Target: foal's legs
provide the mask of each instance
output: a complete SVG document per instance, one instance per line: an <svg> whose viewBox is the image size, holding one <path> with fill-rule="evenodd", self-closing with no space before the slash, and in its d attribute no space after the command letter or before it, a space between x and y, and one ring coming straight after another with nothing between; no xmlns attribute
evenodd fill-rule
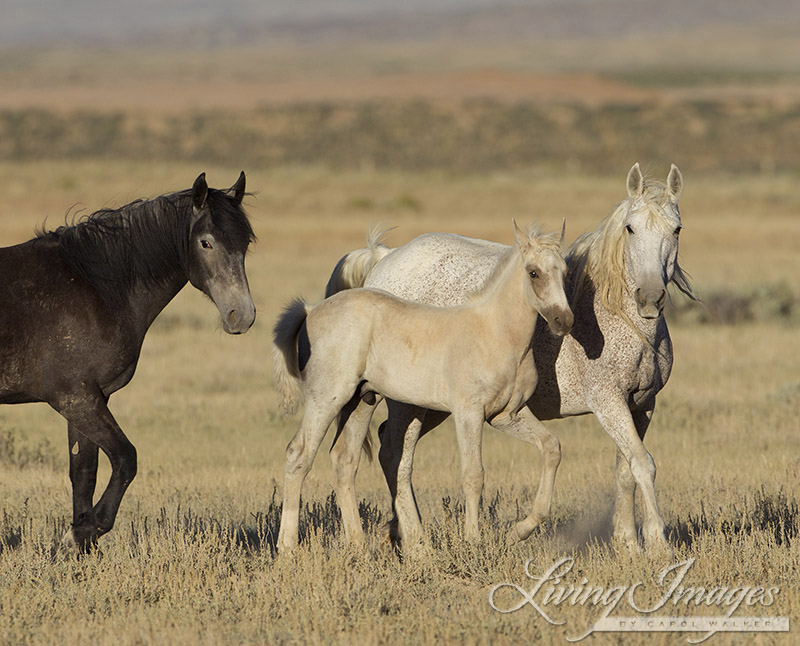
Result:
<svg viewBox="0 0 800 646"><path fill-rule="evenodd" d="M334 475L334 487L341 512L343 525L347 541L351 543L363 543L364 537L355 494L355 480L363 444L369 430L370 422L379 401L369 404L356 395L342 410L341 415L347 417L339 436L332 446L330 453Z"/></svg>
<svg viewBox="0 0 800 646"><path fill-rule="evenodd" d="M515 537L522 541L528 538L535 528L550 516L550 513L556 473L561 460L561 448L559 439L548 430L533 414L526 405L514 417L502 415L495 418L490 422L492 426L516 438L537 446L541 452L543 460L539 483L532 510L527 517L515 525Z"/></svg>
<svg viewBox="0 0 800 646"><path fill-rule="evenodd" d="M343 389L346 394L338 393L322 393L308 397L306 409L298 430L286 448L286 458L283 503L277 549L291 551L298 543L300 495L303 482L313 463L314 458L328 428L336 415L355 389L354 383L349 389Z"/></svg>
<svg viewBox="0 0 800 646"><path fill-rule="evenodd" d="M73 511L78 513L73 519L73 526L64 541L72 543L84 551L91 547L99 536L107 532L113 527L122 497L136 474L137 468L136 450L124 434L107 407L107 398L99 392L79 399L73 399L68 406L53 406L67 419L70 438L77 440L77 454L70 453L70 476L73 482ZM107 455L111 464L112 473L107 486L99 501L92 508L91 501L96 479L97 446Z"/></svg>
<svg viewBox="0 0 800 646"><path fill-rule="evenodd" d="M616 457L616 489L615 510L613 522L614 526L614 537L632 549L639 550L635 521L635 494L636 484L627 461L618 447ZM643 409L632 412L632 416L639 438L643 440L654 410L655 399Z"/></svg>
<svg viewBox="0 0 800 646"><path fill-rule="evenodd" d="M668 547L665 535L664 523L656 500L654 483L656 472L656 467L654 461L642 442L624 397L610 395L603 398L603 403L594 410L595 414L608 434L612 437L629 466L634 482L641 489L645 510L645 517L643 531L646 547ZM629 485L625 484L623 474L623 486L629 490Z"/></svg>
<svg viewBox="0 0 800 646"><path fill-rule="evenodd" d="M482 409L478 410L453 411L459 451L461 458L461 466L462 484L465 496L465 538L470 541L479 539L478 518L478 513L484 478L481 446L484 417Z"/></svg>

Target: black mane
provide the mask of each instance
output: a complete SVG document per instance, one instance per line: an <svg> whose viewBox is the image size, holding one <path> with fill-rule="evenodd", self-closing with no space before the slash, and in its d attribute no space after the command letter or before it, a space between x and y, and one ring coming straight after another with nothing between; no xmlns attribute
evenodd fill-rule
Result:
<svg viewBox="0 0 800 646"><path fill-rule="evenodd" d="M187 276L189 257L188 249L190 224L192 219L192 191L191 189L146 200L137 200L117 209L102 209L72 224L58 227L55 231L37 231L37 238L56 239L62 256L72 271L89 282L106 302L117 303L124 301L136 285L147 287L163 284L177 276ZM207 199L213 224L218 228L228 248L245 250L255 237L247 216L238 202L224 191L209 188Z"/></svg>

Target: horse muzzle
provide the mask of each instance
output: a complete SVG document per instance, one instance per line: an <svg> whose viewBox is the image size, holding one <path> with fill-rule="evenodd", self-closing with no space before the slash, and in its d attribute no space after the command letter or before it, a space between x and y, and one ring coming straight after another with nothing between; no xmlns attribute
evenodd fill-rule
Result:
<svg viewBox="0 0 800 646"><path fill-rule="evenodd" d="M666 303L667 297L667 290L662 286L653 288L637 288L635 294L635 298L638 314L645 319L655 319L660 316Z"/></svg>
<svg viewBox="0 0 800 646"><path fill-rule="evenodd" d="M572 329L574 321L574 316L571 310L567 307L566 309L553 309L546 312L540 312L547 323L552 334L559 337L567 335Z"/></svg>
<svg viewBox="0 0 800 646"><path fill-rule="evenodd" d="M247 332L254 323L256 316L256 309L251 303L250 306L242 306L235 308L228 309L227 314L221 308L222 320L222 325L225 332L229 334L236 335Z"/></svg>

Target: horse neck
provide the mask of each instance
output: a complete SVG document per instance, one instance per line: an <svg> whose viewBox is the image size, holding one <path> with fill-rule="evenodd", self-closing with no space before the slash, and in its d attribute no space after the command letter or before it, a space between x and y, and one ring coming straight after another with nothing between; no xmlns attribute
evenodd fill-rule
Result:
<svg viewBox="0 0 800 646"><path fill-rule="evenodd" d="M493 329L503 330L503 337L515 342L529 343L532 337L538 314L532 303L530 291L531 287L523 265L522 259L517 249L513 248L500 269L498 275L477 305L481 310L483 315L494 319Z"/></svg>
<svg viewBox="0 0 800 646"><path fill-rule="evenodd" d="M582 289L575 303L576 321L583 317L576 313L590 307L595 313L598 327L609 332L621 323L631 334L645 345L653 347L660 335L662 315L656 319L644 319L639 316L634 296L636 286L626 265L624 278L626 287L623 293L621 304L622 315L607 308L599 292L594 289ZM593 279L590 274L589 280Z"/></svg>
<svg viewBox="0 0 800 646"><path fill-rule="evenodd" d="M143 335L158 315L188 282L188 268L185 262L168 262L155 264L154 274L146 281L139 280L131 287L127 297L127 304L139 329ZM164 215L157 219L159 234L165 242L164 248L174 249L179 257L177 250L182 249L187 244L192 212L191 205L187 208L181 206L180 193L160 198L172 203L176 213ZM146 252L143 250L133 249L133 254ZM175 218L180 222L180 226L175 226Z"/></svg>
<svg viewBox="0 0 800 646"><path fill-rule="evenodd" d="M149 328L155 319L188 282L186 275L176 275L170 277L162 283L156 286L137 285L131 290L127 300L127 306L136 325L137 330L143 335Z"/></svg>

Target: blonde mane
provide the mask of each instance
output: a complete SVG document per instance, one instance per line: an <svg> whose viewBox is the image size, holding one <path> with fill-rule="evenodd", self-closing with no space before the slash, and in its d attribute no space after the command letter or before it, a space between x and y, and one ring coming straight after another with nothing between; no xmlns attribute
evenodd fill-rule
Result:
<svg viewBox="0 0 800 646"><path fill-rule="evenodd" d="M675 219L669 216L672 209L672 197L667 185L648 180L645 184L642 196L635 199L630 197L619 203L611 213L600 224L596 230L582 235L570 247L567 254L569 302L573 311L589 282L594 287L602 304L608 311L621 317L641 336L641 332L623 309L624 299L629 292L626 281L625 248L626 237L625 219L634 202L641 199L649 213L648 225L662 227L669 230L675 226ZM693 300L698 300L691 285L689 276L685 273L676 260L675 269L671 281L679 290Z"/></svg>
<svg viewBox="0 0 800 646"><path fill-rule="evenodd" d="M494 287L501 279L515 257L516 245L511 245L502 256L482 286L466 296L465 303L473 303L479 300L492 291ZM543 247L561 254L561 233L543 232L541 225L532 223L528 226L527 233L530 239Z"/></svg>

